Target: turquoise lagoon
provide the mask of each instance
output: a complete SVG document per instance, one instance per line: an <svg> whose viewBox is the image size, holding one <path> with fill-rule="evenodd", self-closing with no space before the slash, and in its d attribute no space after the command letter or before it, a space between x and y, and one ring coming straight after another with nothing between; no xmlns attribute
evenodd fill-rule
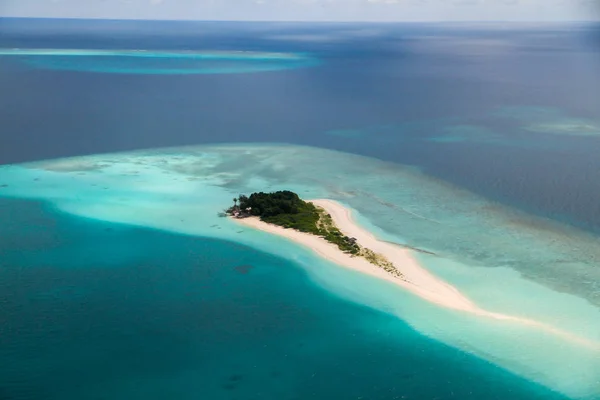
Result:
<svg viewBox="0 0 600 400"><path fill-rule="evenodd" d="M182 75L191 74L226 74L260 72L283 70L314 66L319 64L317 59L307 54L297 53L234 51L164 51L130 50L42 49L0 49L0 57L7 57L19 63L32 67L53 70L93 72L97 73Z"/></svg>
<svg viewBox="0 0 600 400"><path fill-rule="evenodd" d="M0 167L2 206L0 281L8 310L2 324L8 346L3 346L2 386L10 398L119 398L302 399L359 398L368 399L421 398L519 399L600 398L600 300L598 296L600 248L598 238L570 227L518 212L431 178L412 168L331 150L289 145L236 144L160 149L53 160ZM573 341L533 327L469 315L435 306L389 283L371 278L326 262L304 248L277 237L244 228L217 215L240 192L292 189L306 198L333 198L352 208L359 223L383 239L427 250L436 255L417 254L426 268L450 282L485 309L530 318L569 332Z"/></svg>

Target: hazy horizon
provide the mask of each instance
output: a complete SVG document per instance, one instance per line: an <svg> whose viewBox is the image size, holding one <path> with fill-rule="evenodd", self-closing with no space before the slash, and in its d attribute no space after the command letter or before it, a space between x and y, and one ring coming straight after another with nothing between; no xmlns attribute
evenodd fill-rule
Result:
<svg viewBox="0 0 600 400"><path fill-rule="evenodd" d="M525 0L462 0L446 1L362 0L207 0L200 1L192 0L90 0L83 2L71 0L9 0L0 7L0 17L141 20L245 21L326 22L555 22L598 21L597 9L593 0L561 1Z"/></svg>

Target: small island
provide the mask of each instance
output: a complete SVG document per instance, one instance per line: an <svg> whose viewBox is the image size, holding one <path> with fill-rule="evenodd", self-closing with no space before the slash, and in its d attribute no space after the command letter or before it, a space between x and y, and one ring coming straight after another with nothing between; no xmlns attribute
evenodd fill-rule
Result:
<svg viewBox="0 0 600 400"><path fill-rule="evenodd" d="M395 277L402 278L403 276L391 262L382 255L360 245L355 238L344 235L335 225L331 216L323 208L315 206L313 203L302 200L296 193L289 191L278 191L270 193L259 192L253 193L249 196L243 195L233 199L234 205L225 211L226 215L239 219L253 217L258 218L263 222L280 226L284 228L293 229L318 236L335 245L342 251L353 256L363 257L371 263L383 269Z"/></svg>
<svg viewBox="0 0 600 400"><path fill-rule="evenodd" d="M417 295L426 300L441 306L499 320L510 321L546 330L557 335L574 340L580 340L580 338L544 323L526 318L499 313L483 309L461 293L457 288L432 274L420 265L412 255L417 249L408 246L379 239L353 221L350 210L333 200L323 199L304 201L296 194L290 191L280 191L271 193L254 193L249 196L242 195L234 199L234 205L223 212L223 216L229 216L242 225L284 237L311 249L320 256L334 263L393 283Z"/></svg>

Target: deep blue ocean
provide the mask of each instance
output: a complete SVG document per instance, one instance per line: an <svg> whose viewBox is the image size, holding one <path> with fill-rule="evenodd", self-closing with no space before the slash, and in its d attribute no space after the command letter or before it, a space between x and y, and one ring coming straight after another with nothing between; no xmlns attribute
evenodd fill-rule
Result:
<svg viewBox="0 0 600 400"><path fill-rule="evenodd" d="M195 50L236 50L307 53L319 60L319 65L260 73L163 75L103 73L32 67L0 55L0 163L5 164L68 156L161 147L224 142L282 142L335 149L413 166L452 184L531 213L550 217L594 232L600 230L600 136L575 134L561 125L600 125L600 46L596 26L498 26L216 23L16 20L0 19L0 48ZM394 316L341 299L314 284L299 265L233 242L84 219L55 210L48 204L0 197L0 400L35 399L225 399L229 400L292 399L559 399L564 397L471 355L425 337ZM553 134L539 132L539 124L552 124Z"/></svg>

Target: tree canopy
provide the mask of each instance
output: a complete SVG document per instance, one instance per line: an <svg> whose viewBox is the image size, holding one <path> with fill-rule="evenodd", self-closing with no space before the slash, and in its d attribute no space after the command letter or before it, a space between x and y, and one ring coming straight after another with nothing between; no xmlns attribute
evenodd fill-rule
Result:
<svg viewBox="0 0 600 400"><path fill-rule="evenodd" d="M239 207L235 205L227 211L231 214L236 212L241 216L258 216L262 221L284 227L318 235L335 244L342 250L356 255L360 249L353 239L342 234L334 225L329 215L323 210L311 203L302 200L296 193L289 191L278 191L270 193L259 192L253 193L249 196L241 195L233 201L239 203Z"/></svg>
<svg viewBox="0 0 600 400"><path fill-rule="evenodd" d="M241 194L238 199L240 204L240 209L245 211L250 208L249 214L263 218L276 216L282 214L297 214L302 212L314 210L314 206L300 199L296 193L289 191L279 191L271 193L266 193L262 192L252 193L249 197Z"/></svg>

